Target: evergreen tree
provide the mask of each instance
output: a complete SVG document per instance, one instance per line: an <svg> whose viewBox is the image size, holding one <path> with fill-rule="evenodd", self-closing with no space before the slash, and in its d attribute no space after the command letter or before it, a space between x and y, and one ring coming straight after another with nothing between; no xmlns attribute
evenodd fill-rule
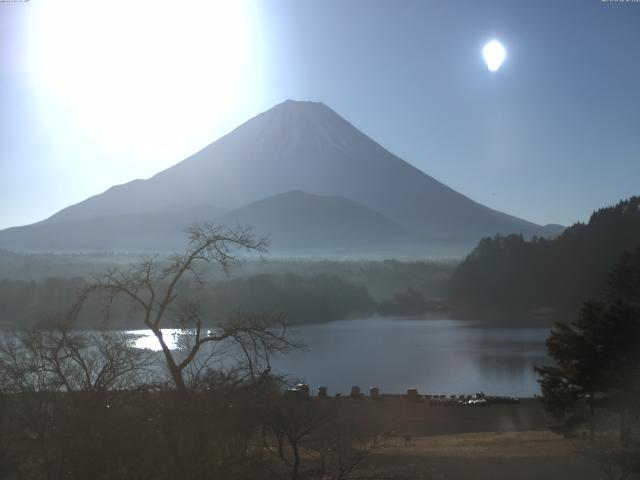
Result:
<svg viewBox="0 0 640 480"><path fill-rule="evenodd" d="M549 307L574 312L585 298L592 298L599 294L607 283L607 275L622 252L634 248L640 241L640 197L636 196L609 207L594 212L587 224L578 223L568 228L555 239L532 238L528 240L519 235L498 236L481 240L478 245L455 270L450 283L449 300L454 307L465 310L488 309L529 310L541 307Z"/></svg>
<svg viewBox="0 0 640 480"><path fill-rule="evenodd" d="M596 409L604 409L616 412L620 417L620 440L625 444L629 439L633 420L640 411L637 400L640 390L640 246L634 254L626 253L622 255L610 276L605 300L601 302L584 302L576 320L568 324L557 323L547 341L548 352L555 362L554 366L537 367L545 406L548 411L563 422L566 428L571 429L588 420L592 439L595 426L594 420Z"/></svg>

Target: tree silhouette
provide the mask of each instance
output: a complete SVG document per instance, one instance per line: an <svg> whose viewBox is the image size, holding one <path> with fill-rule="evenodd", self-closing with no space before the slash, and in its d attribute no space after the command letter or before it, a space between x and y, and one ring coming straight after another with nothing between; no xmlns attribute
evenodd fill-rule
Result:
<svg viewBox="0 0 640 480"><path fill-rule="evenodd" d="M188 277L198 285L205 284L199 265L215 263L226 273L237 259L237 251L242 250L261 252L266 250L267 238L257 238L250 228L237 227L229 229L209 224L196 224L188 229L189 245L184 253L173 255L166 264L153 258L122 268L113 268L97 279L87 290L86 295L96 291L105 292L110 305L119 297L125 297L136 312L142 312L142 322L156 337L165 359L166 365L177 390L183 393L188 392L188 383L185 375L193 366L198 354L205 344L228 342L234 343L244 357L248 375L253 376L269 371L269 358L272 354L285 351L294 344L287 339L287 330L280 315L239 313L215 325L202 318L198 301L190 296L188 289L181 288L181 283ZM185 340L182 351L177 353L171 349L164 336L163 329L176 323L182 327L193 329L193 336ZM205 322L211 328L205 329Z"/></svg>
<svg viewBox="0 0 640 480"><path fill-rule="evenodd" d="M623 251L633 250L640 241L640 197L632 197L613 206L601 209L593 213L587 224L578 223L568 228L555 239L534 238L528 240L519 235L497 236L493 238L484 238L456 269L450 282L449 299L454 306L463 309L531 310L540 307L550 307L566 311L575 311L585 298L593 298L601 293L607 282L607 276Z"/></svg>
<svg viewBox="0 0 640 480"><path fill-rule="evenodd" d="M576 319L569 324L557 323L547 341L548 354L554 359L555 365L535 368L539 372L544 404L550 413L562 420L566 428L573 429L588 419L590 427L590 438L594 437L596 409L601 409L614 412L620 417L620 440L623 445L628 442L634 419L640 411L637 400L640 390L640 247L633 253L626 253L621 256L610 276L604 302L589 301L584 303Z"/></svg>

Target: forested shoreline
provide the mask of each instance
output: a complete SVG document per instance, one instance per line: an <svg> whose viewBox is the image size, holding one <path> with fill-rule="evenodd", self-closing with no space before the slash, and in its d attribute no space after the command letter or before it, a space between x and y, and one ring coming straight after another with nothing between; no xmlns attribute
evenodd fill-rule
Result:
<svg viewBox="0 0 640 480"><path fill-rule="evenodd" d="M239 311L271 311L285 314L289 323L299 325L375 315L408 315L434 311L442 311L448 283L454 264L450 262L406 262L390 260L377 262L371 261L285 261L240 263L232 269L228 277L212 271L205 274L211 281L206 291L202 292L201 308L209 323L214 324ZM71 307L81 291L91 280L94 271L99 271L100 264L90 263L88 270L92 275L70 275L66 277L39 277L39 271L32 280L8 278L0 279L0 322L3 328L35 327L51 317ZM132 329L141 327L141 323L131 318L130 313L116 302L110 309L108 323L110 327ZM99 303L87 301L79 324L88 328L102 325L106 315ZM14 266L20 260L28 265L32 258L27 255L13 255ZM80 266L74 264L68 272L76 274L81 271ZM49 259L52 265L60 259L52 255ZM11 255L4 251L5 262ZM81 265L82 259L74 256Z"/></svg>
<svg viewBox="0 0 640 480"><path fill-rule="evenodd" d="M625 251L633 251L640 243L640 197L632 197L613 206L600 209L594 212L587 224L575 223L556 238L548 239L535 237L529 240L520 235L498 236L482 239L474 250L457 266L451 279L449 301L457 310L476 311L498 310L507 311L543 311L559 310L574 313L584 298L598 298L616 261Z"/></svg>
<svg viewBox="0 0 640 480"><path fill-rule="evenodd" d="M250 258L233 266L228 276L214 269L202 271L210 287L201 298L203 311L212 324L237 311L276 311L286 314L288 323L300 325L379 314L385 316L416 316L431 312L447 313L453 317L482 319L493 316L511 316L504 322L517 324L540 317L573 314L584 299L598 297L616 260L624 251L633 251L640 242L640 197L632 197L613 206L596 210L586 224L577 223L555 238L525 238L520 235L485 237L463 261L437 261L289 259L256 260ZM129 264L139 257L103 254L81 255L23 254L0 250L0 321L5 328L36 326L39 322L71 305L86 282L107 269ZM139 324L120 314L116 303L109 319L113 328L136 328ZM84 326L96 326L104 314L88 303Z"/></svg>

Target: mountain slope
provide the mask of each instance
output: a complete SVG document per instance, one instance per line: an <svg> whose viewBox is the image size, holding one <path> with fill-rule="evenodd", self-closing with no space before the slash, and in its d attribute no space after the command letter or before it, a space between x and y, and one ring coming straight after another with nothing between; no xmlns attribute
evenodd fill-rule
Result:
<svg viewBox="0 0 640 480"><path fill-rule="evenodd" d="M203 207L180 212L115 215L55 223L42 223L29 226L9 229L0 232L0 243L4 248L43 251L80 251L159 252L180 250L187 240L184 231L193 221L206 221L231 227L238 225L251 225L257 235L268 235L271 241L270 252L276 254L296 255L315 254L368 254L385 252L399 254L424 253L425 239L383 216L351 200L339 197L314 195L299 191L274 195L219 216L212 208Z"/></svg>
<svg viewBox="0 0 640 480"><path fill-rule="evenodd" d="M0 231L0 247L16 251L55 252L107 252L111 251L124 252L157 252L174 251L184 247L187 238L183 230L193 222L185 220L189 217L180 213L146 213L113 215L54 223L43 222L22 227L17 227ZM199 214L200 220L206 220Z"/></svg>
<svg viewBox="0 0 640 480"><path fill-rule="evenodd" d="M354 200L411 229L443 237L454 236L475 237L503 233L545 234L540 226L482 206L448 187L390 153L322 103L286 101L255 117L196 154L147 180L138 180L112 188L107 191L61 211L44 222L51 223L83 219L106 215L175 211L185 210L195 205L208 204L227 211L282 192L300 190L316 194L339 196Z"/></svg>
<svg viewBox="0 0 640 480"><path fill-rule="evenodd" d="M342 197L314 195L299 191L294 191L276 195L240 208L215 219L214 222L226 225L252 225L256 232L270 232L270 251L277 253L325 253L329 251L336 253L359 253L368 252L417 250L426 243L425 239L383 216L353 201Z"/></svg>

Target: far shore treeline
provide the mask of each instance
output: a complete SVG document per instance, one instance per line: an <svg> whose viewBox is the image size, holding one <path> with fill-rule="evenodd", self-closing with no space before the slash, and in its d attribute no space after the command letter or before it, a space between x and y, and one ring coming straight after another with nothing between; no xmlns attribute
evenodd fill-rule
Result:
<svg viewBox="0 0 640 480"><path fill-rule="evenodd" d="M227 278L218 271L205 272L209 286L201 294L203 312L212 324L239 310L284 312L289 324L305 324L374 315L397 316L417 316L432 312L469 319L508 313L514 323L525 321L532 314L562 312L572 316L585 298L597 298L607 281L608 275L616 261L626 251L634 251L640 244L640 197L633 197L593 213L587 224L577 223L555 238L525 238L521 235L485 237L464 260L430 260L420 261L378 260L274 259L265 261L250 259L235 266ZM111 266L133 263L137 257L130 255L96 254L26 254L0 250L0 321L3 328L32 327L72 304L80 288L98 274ZM141 324L116 303L108 313L109 324L115 328L137 328ZM82 325L89 327L101 324L106 316L97 303L85 305Z"/></svg>
<svg viewBox="0 0 640 480"><path fill-rule="evenodd" d="M394 260L379 261L277 260L268 262L252 261L244 262L233 268L229 277L221 276L217 270L209 272L212 280L206 290L199 293L204 316L214 323L238 311L271 311L285 314L288 324L305 324L380 314L395 315L422 313L435 308L441 308L447 295L447 286L455 264L450 261L424 261L406 262ZM0 253L0 264L4 272L18 272L22 265L22 275L17 279L12 275L5 275L0 281L0 320L6 329L37 325L48 317L69 308L81 288L96 273L116 263L122 263L122 258L109 260L102 256L64 256L73 260L67 264L56 255L37 255L35 262L32 256L4 251ZM115 328L137 328L141 325L125 308L115 303L108 313L109 325ZM85 303L81 324L89 327L101 324L106 315L97 300ZM37 266L41 259L53 267L48 271L59 276L48 276ZM86 275L81 276L83 260L86 262ZM31 276L24 272L31 269Z"/></svg>

